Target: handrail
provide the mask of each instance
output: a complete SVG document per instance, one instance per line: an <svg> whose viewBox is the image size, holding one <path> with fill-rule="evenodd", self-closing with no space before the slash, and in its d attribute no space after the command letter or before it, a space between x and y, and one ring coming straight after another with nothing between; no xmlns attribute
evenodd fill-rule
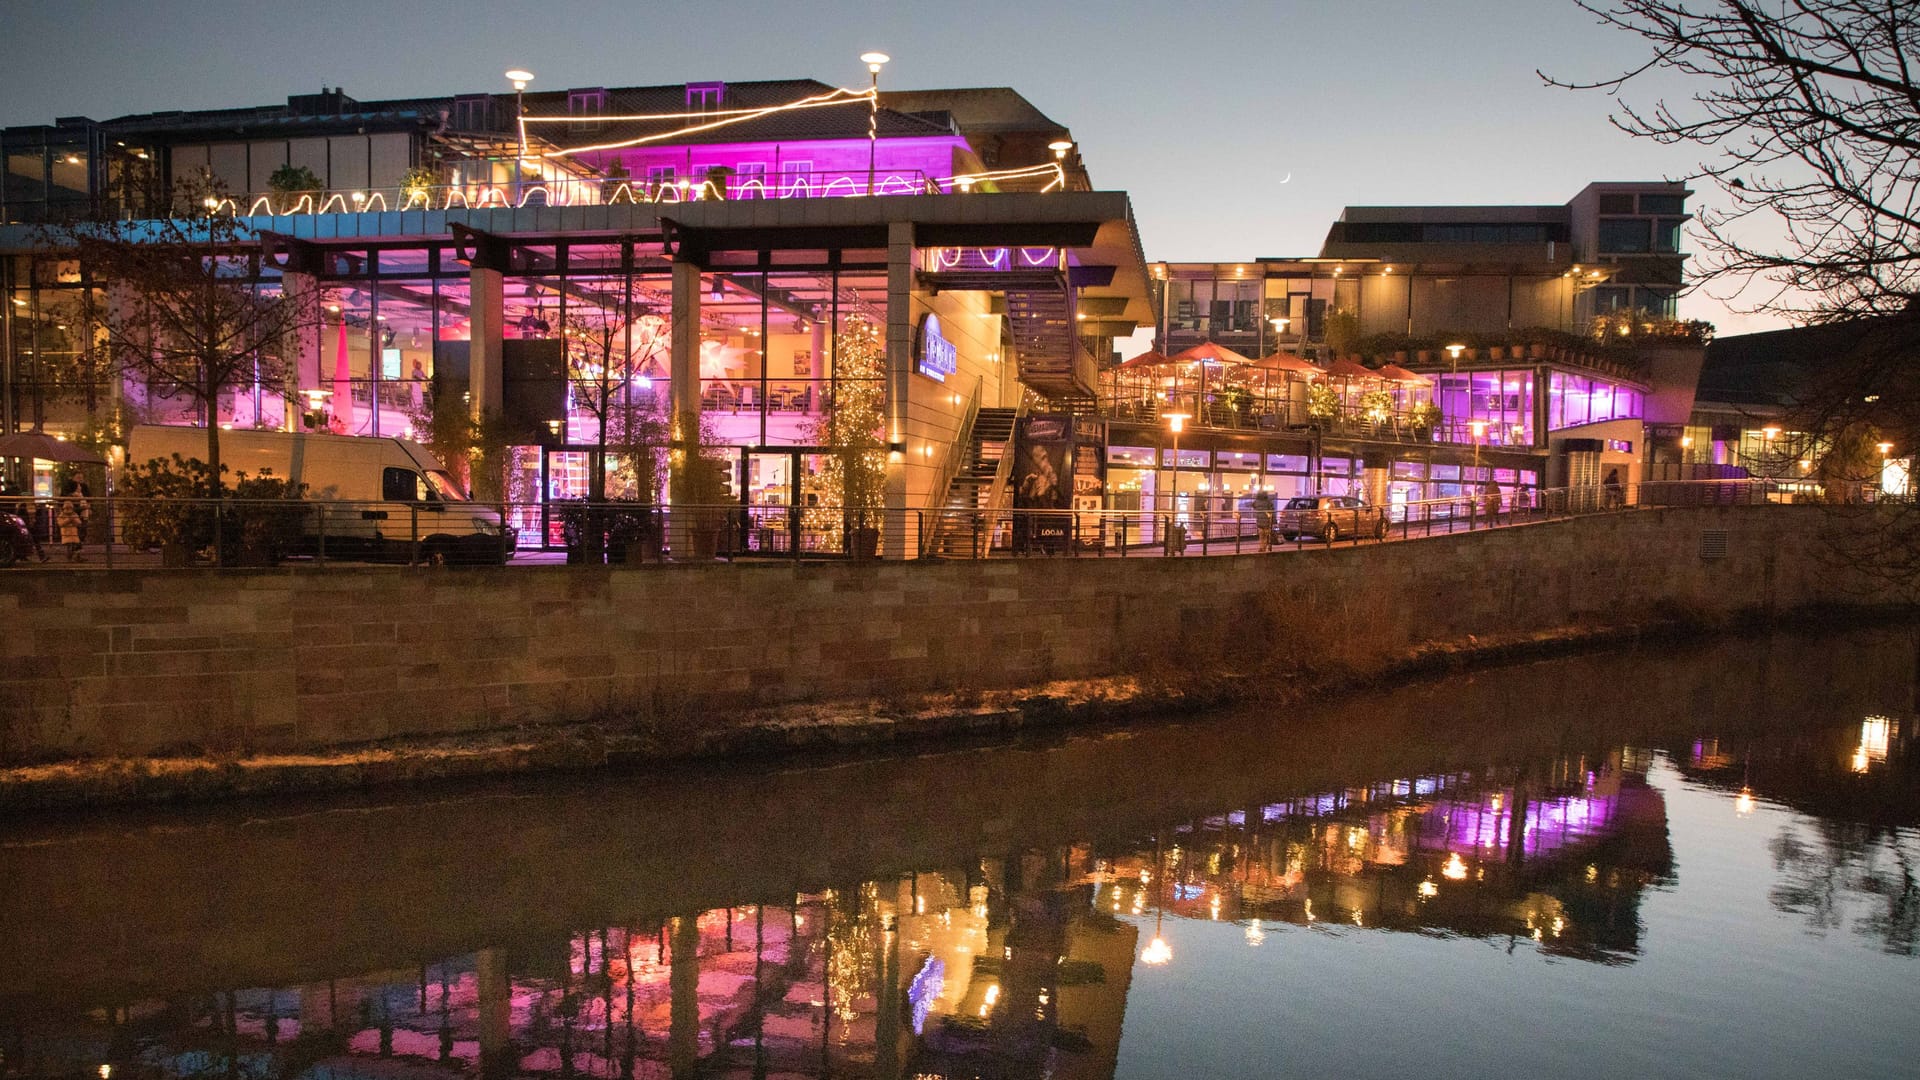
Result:
<svg viewBox="0 0 1920 1080"><path fill-rule="evenodd" d="M948 520L945 503L953 482L971 450L973 434L981 404L985 374L975 376L973 389L969 397L956 433L956 439L949 444L939 478L930 493L928 511L934 516L935 526L928 535L922 537L922 556L941 543Z"/></svg>
<svg viewBox="0 0 1920 1080"><path fill-rule="evenodd" d="M1020 422L1027 414L1031 395L1023 393L1016 407L1013 429L1009 434L1007 445L996 465L995 475L982 509L990 513L998 511L1009 493L1011 471L1015 456L1014 447L1017 440Z"/></svg>

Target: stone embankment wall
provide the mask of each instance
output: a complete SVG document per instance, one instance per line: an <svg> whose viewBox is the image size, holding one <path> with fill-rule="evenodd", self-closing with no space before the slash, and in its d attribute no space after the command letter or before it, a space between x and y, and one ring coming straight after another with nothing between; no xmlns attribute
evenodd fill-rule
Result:
<svg viewBox="0 0 1920 1080"><path fill-rule="evenodd" d="M469 732L529 722L632 717L646 725L698 724L702 711L817 700L1015 687L1054 679L1134 674L1169 683L1228 671L1281 678L1296 672L1363 671L1426 645L1584 625L1717 617L1875 599L1826 559L1818 508L1783 506L1651 510L1362 548L1236 557L615 568L554 567L427 571L376 567L238 571L11 572L0 575L0 752L15 760L62 753L143 753L170 748L312 749L399 736ZM1704 557L1723 532L1725 557Z"/></svg>

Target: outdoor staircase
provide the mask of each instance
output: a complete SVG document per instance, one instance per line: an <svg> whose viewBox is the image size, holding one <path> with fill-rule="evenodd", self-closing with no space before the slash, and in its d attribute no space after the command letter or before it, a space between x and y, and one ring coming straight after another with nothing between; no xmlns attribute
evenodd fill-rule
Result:
<svg viewBox="0 0 1920 1080"><path fill-rule="evenodd" d="M964 458L953 475L944 498L939 507L926 554L945 557L968 557L974 553L976 519L985 511L996 509L989 505L1003 472L1002 465L1010 452L1019 410L1012 408L980 408L975 418L970 440L963 450ZM983 530L993 529L992 515L987 515L982 521ZM980 543L986 544L990 533L982 531Z"/></svg>
<svg viewBox="0 0 1920 1080"><path fill-rule="evenodd" d="M1027 280L1017 286L1010 282L1004 292L1008 320L1020 381L1053 402L1059 411L1071 411L1071 403L1082 400L1090 408L1094 399L1092 358L1081 343L1077 328L1075 296L1063 274L1051 274L1043 281Z"/></svg>
<svg viewBox="0 0 1920 1080"><path fill-rule="evenodd" d="M962 264L959 268L920 274L922 283L934 290L974 290L1003 294L1006 319L1019 381L1047 400L1047 412L1093 412L1097 364L1080 340L1077 319L1077 296L1063 268L993 269Z"/></svg>

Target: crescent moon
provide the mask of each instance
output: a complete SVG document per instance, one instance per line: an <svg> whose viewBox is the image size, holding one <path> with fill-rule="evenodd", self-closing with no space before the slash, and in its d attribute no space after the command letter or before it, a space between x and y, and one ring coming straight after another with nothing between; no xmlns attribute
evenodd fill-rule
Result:
<svg viewBox="0 0 1920 1080"><path fill-rule="evenodd" d="M1291 172L1288 172L1284 178L1277 183L1284 184L1290 182L1291 178Z"/></svg>

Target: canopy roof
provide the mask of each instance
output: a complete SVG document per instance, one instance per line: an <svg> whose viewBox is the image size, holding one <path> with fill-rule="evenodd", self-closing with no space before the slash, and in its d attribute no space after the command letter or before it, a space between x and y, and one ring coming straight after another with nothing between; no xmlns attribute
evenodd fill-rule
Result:
<svg viewBox="0 0 1920 1080"><path fill-rule="evenodd" d="M59 463L82 464L105 464L105 459L85 448L40 431L28 431L0 437L0 458L31 458Z"/></svg>
<svg viewBox="0 0 1920 1080"><path fill-rule="evenodd" d="M1185 363L1203 363L1245 365L1250 365L1254 362L1249 358L1230 349L1207 340L1172 357L1174 361Z"/></svg>
<svg viewBox="0 0 1920 1080"><path fill-rule="evenodd" d="M1418 374L1394 364L1385 364L1374 373L1390 382L1414 385L1432 385L1433 381L1430 377Z"/></svg>
<svg viewBox="0 0 1920 1080"><path fill-rule="evenodd" d="M1351 357L1343 357L1333 361L1326 369L1326 374L1331 377L1347 379L1363 378L1368 379L1377 379L1382 377L1378 372L1367 368Z"/></svg>

